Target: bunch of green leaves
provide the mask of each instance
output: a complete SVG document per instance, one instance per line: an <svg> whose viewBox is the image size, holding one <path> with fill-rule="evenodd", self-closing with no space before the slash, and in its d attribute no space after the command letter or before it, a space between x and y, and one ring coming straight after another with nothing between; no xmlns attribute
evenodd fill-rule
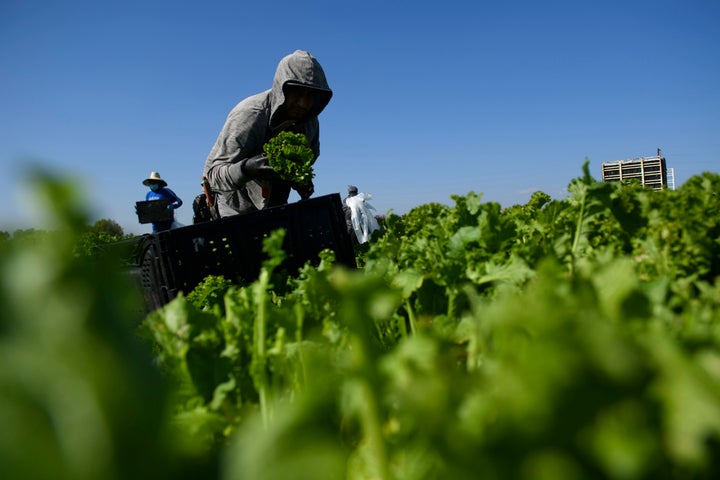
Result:
<svg viewBox="0 0 720 480"><path fill-rule="evenodd" d="M187 296L187 301L200 310L208 310L214 308L223 306L222 301L226 292L233 286L234 283L220 275L207 275Z"/></svg>
<svg viewBox="0 0 720 480"><path fill-rule="evenodd" d="M304 134L296 133L288 131L283 131L272 138L264 145L263 150L268 159L268 163L283 180L303 185L310 183L314 177L313 165L315 160L315 154L309 146L307 138Z"/></svg>

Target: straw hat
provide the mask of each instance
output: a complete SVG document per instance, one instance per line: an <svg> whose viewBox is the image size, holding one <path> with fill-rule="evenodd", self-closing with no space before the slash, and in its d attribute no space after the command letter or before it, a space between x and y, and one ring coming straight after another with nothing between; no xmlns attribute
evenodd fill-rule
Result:
<svg viewBox="0 0 720 480"><path fill-rule="evenodd" d="M148 186L152 183L156 183L160 184L161 188L167 186L167 182L163 180L158 172L152 171L149 176L148 178L143 181L143 185Z"/></svg>

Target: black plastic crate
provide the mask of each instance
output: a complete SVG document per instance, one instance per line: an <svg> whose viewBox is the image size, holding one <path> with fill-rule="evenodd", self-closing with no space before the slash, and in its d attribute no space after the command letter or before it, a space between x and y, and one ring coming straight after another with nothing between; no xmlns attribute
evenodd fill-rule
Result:
<svg viewBox="0 0 720 480"><path fill-rule="evenodd" d="M282 267L292 274L308 261L316 265L319 261L319 252L325 248L335 251L336 261L351 268L356 267L354 250L346 227L340 195L335 193L264 210L183 227L144 236L139 249L138 261L141 271L141 279L148 309L152 310L170 302L180 290L187 294L208 275L222 275L233 281L253 281L258 277L261 265L265 257L262 248L263 240L273 231L283 228L286 232L283 246L287 257Z"/></svg>
<svg viewBox="0 0 720 480"><path fill-rule="evenodd" d="M168 209L168 206L171 202L167 199L156 199L158 200L144 201L140 201L136 202L136 209L140 224L154 223L173 220L173 211Z"/></svg>

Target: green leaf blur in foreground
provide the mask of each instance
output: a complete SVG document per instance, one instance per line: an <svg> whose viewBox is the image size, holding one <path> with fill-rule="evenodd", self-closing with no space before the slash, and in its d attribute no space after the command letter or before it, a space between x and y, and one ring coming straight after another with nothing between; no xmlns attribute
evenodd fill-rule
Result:
<svg viewBox="0 0 720 480"><path fill-rule="evenodd" d="M54 229L29 241L22 239L5 242L0 250L0 303L4 307L0 322L0 430L0 479L73 479L177 478L184 469L191 470L192 451L174 441L169 427L165 381L153 364L149 349L133 333L142 311L137 289L115 266L111 258L76 255L76 246L86 229L86 213L81 209L76 187L43 174L37 174L29 191L43 200Z"/></svg>
<svg viewBox="0 0 720 480"><path fill-rule="evenodd" d="M287 131L283 131L276 136L272 138L264 145L263 150L268 158L268 163L283 180L304 185L312 181L314 177L313 165L315 160L315 154L309 146L307 138L304 134L295 133Z"/></svg>
<svg viewBox="0 0 720 480"><path fill-rule="evenodd" d="M124 287L89 263L77 268L66 258L73 240L52 243L56 265L44 271L47 261L35 262L37 272L15 285L14 277L29 268L16 253L2 255L2 299L12 312L1 323L3 364L0 418L10 433L1 432L0 468L43 469L42 457L67 478L92 478L87 471L108 478L148 473L172 478L204 458L217 468L202 471L201 478L312 479L588 479L718 478L720 474L720 197L720 176L710 173L691 178L677 191L654 192L637 186L594 182L586 166L582 177L570 181L567 199L555 200L538 191L527 204L504 209L474 193L453 196L454 206L422 205L402 216L387 215L384 231L362 252L361 269L350 271L335 264L326 251L318 267L305 266L294 278L280 275L282 230L266 238L267 259L256 282L232 286L223 278L212 278L144 318L140 329L169 388L164 394L155 368L131 340L133 313L122 308ZM72 409L87 425L80 441L61 428L76 418L60 408L75 403L95 408ZM41 293L54 307L30 301ZM103 335L99 326L115 326L114 335ZM128 431L137 444L118 440ZM94 354L68 363L86 349Z"/></svg>

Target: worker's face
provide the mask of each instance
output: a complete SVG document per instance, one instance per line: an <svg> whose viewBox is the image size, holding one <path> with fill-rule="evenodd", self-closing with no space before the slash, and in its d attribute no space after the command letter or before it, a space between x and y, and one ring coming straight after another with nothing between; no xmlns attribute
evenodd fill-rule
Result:
<svg viewBox="0 0 720 480"><path fill-rule="evenodd" d="M315 100L315 94L313 90L297 85L286 85L284 89L285 96L284 109L288 118L295 119L300 119L306 117L313 107Z"/></svg>

